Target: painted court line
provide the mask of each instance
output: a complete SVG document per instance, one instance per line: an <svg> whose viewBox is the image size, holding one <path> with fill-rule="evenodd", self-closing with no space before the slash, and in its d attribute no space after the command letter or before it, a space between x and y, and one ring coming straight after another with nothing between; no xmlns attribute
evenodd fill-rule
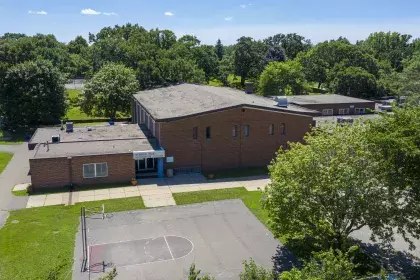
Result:
<svg viewBox="0 0 420 280"><path fill-rule="evenodd" d="M169 251L172 258L173 261L174 259L174 258L171 250L167 241L166 236L164 236L164 239L168 248Z"/></svg>

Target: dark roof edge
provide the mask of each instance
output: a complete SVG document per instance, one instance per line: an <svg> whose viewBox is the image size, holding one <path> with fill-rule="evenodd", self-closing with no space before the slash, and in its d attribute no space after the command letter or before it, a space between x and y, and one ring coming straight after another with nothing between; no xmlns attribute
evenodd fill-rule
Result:
<svg viewBox="0 0 420 280"><path fill-rule="evenodd" d="M128 154L133 154L133 152L128 152L114 153L116 152L110 153L108 153L104 152L106 153L96 154L86 154L80 155L64 156L46 157L30 157L29 160L35 160L52 159L65 158L82 157L100 156L107 155L121 155L125 154L130 155Z"/></svg>
<svg viewBox="0 0 420 280"><path fill-rule="evenodd" d="M360 99L362 101L354 102L345 102L323 103L299 103L295 101L289 101L289 104L291 104L303 107L303 106L308 105L329 105L346 104L350 104L355 103L353 104L368 103L376 103L375 101Z"/></svg>
<svg viewBox="0 0 420 280"><path fill-rule="evenodd" d="M149 113L153 118L156 122L166 122L179 120L203 115L210 114L227 110L238 108L247 107L255 109L261 109L269 111L276 112L286 113L292 115L296 115L300 116L309 117L318 116L319 112L315 111L312 113L313 112L308 112L307 114L285 110L281 108L275 108L273 105L273 108L263 106L259 106L247 104L238 104L240 105L231 106L218 109L212 110L207 111L194 114L187 115L178 117L158 119Z"/></svg>

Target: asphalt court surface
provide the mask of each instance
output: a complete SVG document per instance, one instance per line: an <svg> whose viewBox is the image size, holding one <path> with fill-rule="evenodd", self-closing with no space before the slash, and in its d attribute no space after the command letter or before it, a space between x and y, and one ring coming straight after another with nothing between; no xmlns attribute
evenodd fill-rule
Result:
<svg viewBox="0 0 420 280"><path fill-rule="evenodd" d="M89 260L90 272L80 273L82 251L80 230L76 235L75 258L73 270L73 279L97 279L103 275L103 271L109 271L112 266L116 266L118 275L116 279L160 279L188 279L189 267L193 263L204 273L209 273L217 279L239 279L239 274L243 269L242 261L253 258L257 264L262 265L268 268L273 268L273 258L281 244L249 210L240 199L206 203L113 213L104 219L87 219L87 230L89 250Z"/></svg>

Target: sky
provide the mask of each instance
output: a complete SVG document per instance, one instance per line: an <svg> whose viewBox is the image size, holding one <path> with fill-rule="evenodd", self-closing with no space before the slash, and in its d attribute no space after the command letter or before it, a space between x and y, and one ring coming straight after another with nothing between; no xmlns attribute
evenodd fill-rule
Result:
<svg viewBox="0 0 420 280"><path fill-rule="evenodd" d="M188 0L44 0L0 0L0 34L11 32L32 35L37 33L54 34L61 42L68 42L79 34L87 38L89 32L96 33L103 27L132 23L136 23L148 29L155 28L172 30L179 36L190 34L197 36L203 44L214 44L219 37L225 45L232 44L241 36L249 36L259 40L280 33L298 33L315 43L343 36L353 42L364 39L371 33L377 31L395 31L420 37L420 0L354 0L350 1L330 0Z"/></svg>

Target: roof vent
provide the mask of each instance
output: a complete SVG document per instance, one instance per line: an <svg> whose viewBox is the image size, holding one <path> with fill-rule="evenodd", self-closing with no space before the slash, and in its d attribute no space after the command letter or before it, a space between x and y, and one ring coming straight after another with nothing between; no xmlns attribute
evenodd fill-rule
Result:
<svg viewBox="0 0 420 280"><path fill-rule="evenodd" d="M74 123L72 122L66 122L66 132L73 132Z"/></svg>
<svg viewBox="0 0 420 280"><path fill-rule="evenodd" d="M245 93L248 94L253 94L254 90L254 86L253 82L246 82L245 85Z"/></svg>
<svg viewBox="0 0 420 280"><path fill-rule="evenodd" d="M92 131L92 127L87 127L87 131Z"/></svg>
<svg viewBox="0 0 420 280"><path fill-rule="evenodd" d="M53 135L52 138L52 143L59 143L60 141L60 135Z"/></svg>
<svg viewBox="0 0 420 280"><path fill-rule="evenodd" d="M288 101L287 97L276 97L275 100L277 102L277 106L279 107L283 107L287 108L288 106Z"/></svg>

